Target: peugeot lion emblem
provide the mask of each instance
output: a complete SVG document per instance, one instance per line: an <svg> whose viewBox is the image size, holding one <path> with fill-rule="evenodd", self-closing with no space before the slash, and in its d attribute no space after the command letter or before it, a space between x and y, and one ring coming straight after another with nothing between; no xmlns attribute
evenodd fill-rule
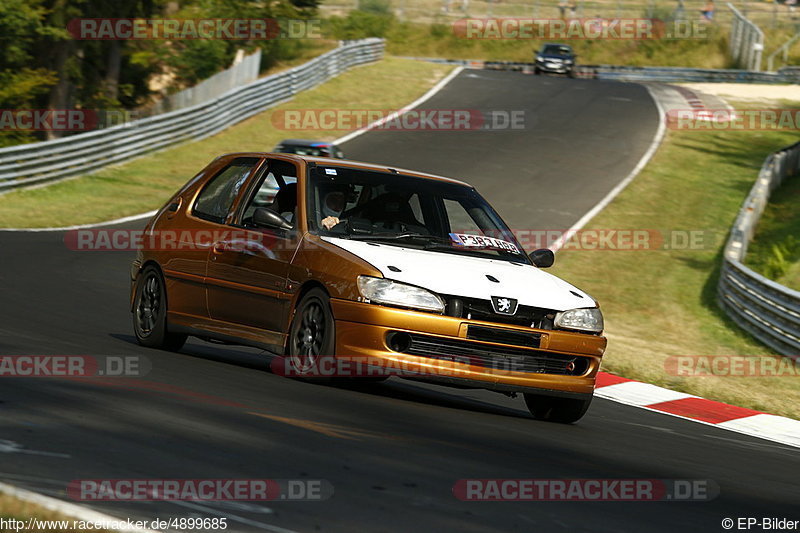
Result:
<svg viewBox="0 0 800 533"><path fill-rule="evenodd" d="M499 314L512 315L516 313L518 305L518 300L516 299L505 297L492 296L491 299L493 308L495 312Z"/></svg>

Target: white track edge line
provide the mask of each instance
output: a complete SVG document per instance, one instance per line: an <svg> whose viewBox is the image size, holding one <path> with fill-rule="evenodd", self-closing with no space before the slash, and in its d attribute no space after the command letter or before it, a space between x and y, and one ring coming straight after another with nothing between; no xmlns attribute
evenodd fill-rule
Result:
<svg viewBox="0 0 800 533"><path fill-rule="evenodd" d="M126 520L118 518L52 497L43 495L26 489L19 488L0 481L0 493L28 502L38 505L44 508L57 513L72 517L78 520L89 522L105 522L104 526L115 522L123 522ZM113 531L136 533L158 533L157 531L143 528L118 528Z"/></svg>
<svg viewBox="0 0 800 533"><path fill-rule="evenodd" d="M343 144L387 122L396 118L420 105L432 97L436 94L455 77L464 70L464 67L457 67L419 98L406 106L386 116L371 123L364 127L349 133L333 141L332 144Z"/></svg>
<svg viewBox="0 0 800 533"><path fill-rule="evenodd" d="M58 227L36 228L0 228L0 232L48 232L65 231L81 229L94 228L104 226L117 225L132 221L138 220L151 217L156 214L159 210L153 210L147 212L102 222L87 224Z"/></svg>
<svg viewBox="0 0 800 533"><path fill-rule="evenodd" d="M664 116L664 109L661 103L649 86L643 85L647 90L656 106L659 119L659 124L655 135L648 149L631 172L589 211L585 214L567 231L565 235L571 235L581 229L593 218L617 197L633 180L649 162L655 154L662 142L666 131ZM561 238L554 243L549 247L553 252L557 252L564 244L565 239Z"/></svg>

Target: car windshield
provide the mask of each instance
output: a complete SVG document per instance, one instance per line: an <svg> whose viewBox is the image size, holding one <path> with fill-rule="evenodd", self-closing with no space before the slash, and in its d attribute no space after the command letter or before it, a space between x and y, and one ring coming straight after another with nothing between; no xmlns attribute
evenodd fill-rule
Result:
<svg viewBox="0 0 800 533"><path fill-rule="evenodd" d="M571 50L569 47L556 45L550 45L543 48L542 54L546 55L569 56L571 55Z"/></svg>
<svg viewBox="0 0 800 533"><path fill-rule="evenodd" d="M442 180L421 178L393 173L371 171L346 167L312 167L309 178L308 197L309 226L313 232L321 235L423 249L440 252L514 261L529 264L529 260L511 231L493 209L472 187Z"/></svg>

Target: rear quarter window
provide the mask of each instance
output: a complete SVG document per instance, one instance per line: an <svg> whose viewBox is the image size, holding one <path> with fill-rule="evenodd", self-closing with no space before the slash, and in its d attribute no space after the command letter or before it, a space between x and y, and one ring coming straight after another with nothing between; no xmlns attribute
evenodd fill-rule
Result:
<svg viewBox="0 0 800 533"><path fill-rule="evenodd" d="M260 158L237 158L207 182L196 200L193 211L194 215L204 219L219 223L223 223L230 212L235 200L242 188L258 165Z"/></svg>

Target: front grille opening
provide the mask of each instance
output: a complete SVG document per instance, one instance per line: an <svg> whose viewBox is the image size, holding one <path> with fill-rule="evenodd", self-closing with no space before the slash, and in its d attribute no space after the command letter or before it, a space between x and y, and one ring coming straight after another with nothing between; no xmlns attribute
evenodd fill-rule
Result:
<svg viewBox="0 0 800 533"><path fill-rule="evenodd" d="M490 300L442 295L446 302L445 315L452 317L529 327L540 329L550 330L554 329L555 310L529 306L519 305L517 311L514 315L507 315L495 313Z"/></svg>
<svg viewBox="0 0 800 533"><path fill-rule="evenodd" d="M581 376L589 370L589 358L546 351L538 351L508 346L496 346L470 340L436 337L417 333L391 332L387 336L387 345L393 350L410 355L466 364L500 371Z"/></svg>

